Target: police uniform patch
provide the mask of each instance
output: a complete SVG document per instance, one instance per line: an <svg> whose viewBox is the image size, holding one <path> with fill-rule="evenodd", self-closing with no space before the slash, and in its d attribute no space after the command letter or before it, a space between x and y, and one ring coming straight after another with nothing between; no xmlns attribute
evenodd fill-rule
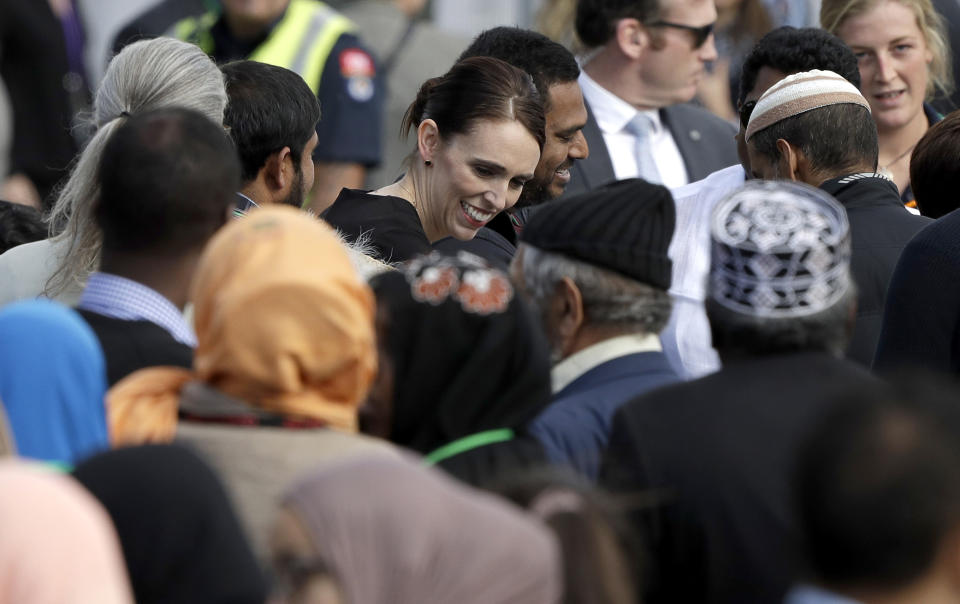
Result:
<svg viewBox="0 0 960 604"><path fill-rule="evenodd" d="M359 76L371 78L375 75L375 66L372 57L365 51L359 48L349 48L340 53L339 58L341 73L345 78L350 78Z"/></svg>
<svg viewBox="0 0 960 604"><path fill-rule="evenodd" d="M374 95L374 78L376 71L375 64L371 56L364 50L357 48L349 48L340 53L339 60L341 74L345 79L348 96L358 102L364 102L370 100Z"/></svg>
<svg viewBox="0 0 960 604"><path fill-rule="evenodd" d="M350 97L356 101L363 102L370 100L374 94L374 84L372 79L367 77L352 77L347 80L347 91Z"/></svg>

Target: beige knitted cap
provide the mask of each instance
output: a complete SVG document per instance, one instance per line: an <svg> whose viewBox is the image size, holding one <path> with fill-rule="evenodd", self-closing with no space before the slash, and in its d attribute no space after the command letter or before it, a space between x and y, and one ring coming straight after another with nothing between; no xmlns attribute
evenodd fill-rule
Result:
<svg viewBox="0 0 960 604"><path fill-rule="evenodd" d="M788 76L767 90L759 99L753 111L745 133L745 139L749 141L755 133L783 120L811 110L832 105L848 103L860 105L870 110L868 102L854 85L835 72L823 70L813 70Z"/></svg>

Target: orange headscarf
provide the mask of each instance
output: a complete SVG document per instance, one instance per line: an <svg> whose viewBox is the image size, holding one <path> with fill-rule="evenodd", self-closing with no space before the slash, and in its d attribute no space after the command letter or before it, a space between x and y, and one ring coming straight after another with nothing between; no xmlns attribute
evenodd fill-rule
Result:
<svg viewBox="0 0 960 604"><path fill-rule="evenodd" d="M322 222L290 207L271 207L255 211L223 228L211 241L204 253L193 281L194 319L198 342L192 371L169 368L154 368L138 371L115 385L107 396L110 437L114 444L172 441L175 431L180 390L187 382L198 380L261 409L296 417L322 420L338 430L356 431L356 409L367 393L376 370L373 294L351 265L346 251L331 228Z"/></svg>

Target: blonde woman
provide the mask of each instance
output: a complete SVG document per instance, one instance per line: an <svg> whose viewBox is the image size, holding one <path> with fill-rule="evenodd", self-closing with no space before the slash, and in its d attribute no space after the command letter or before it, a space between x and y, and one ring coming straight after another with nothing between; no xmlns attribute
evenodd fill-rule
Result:
<svg viewBox="0 0 960 604"><path fill-rule="evenodd" d="M823 0L820 14L822 26L845 42L857 56L861 77L861 91L869 102L879 135L879 169L894 178L905 204L915 206L909 179L911 153L930 125L943 118L926 102L938 91L949 95L953 87L949 45L942 19L935 10L930 0Z"/></svg>

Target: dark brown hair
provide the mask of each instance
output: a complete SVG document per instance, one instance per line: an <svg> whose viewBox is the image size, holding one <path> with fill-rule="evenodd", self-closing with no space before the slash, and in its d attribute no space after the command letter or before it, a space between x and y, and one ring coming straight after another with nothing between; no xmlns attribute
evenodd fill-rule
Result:
<svg viewBox="0 0 960 604"><path fill-rule="evenodd" d="M626 18L633 18L642 23L648 23L657 18L661 11L662 3L658 0L578 0L575 19L575 31L581 42L588 48L593 48L605 45L614 35L618 20Z"/></svg>
<svg viewBox="0 0 960 604"><path fill-rule="evenodd" d="M405 114L401 129L404 134L417 127L426 119L435 120L442 138L469 132L477 120L516 120L530 132L542 150L545 140L545 121L542 101L529 75L503 61L490 57L472 57L456 63L446 74L426 81L421 87L416 98Z"/></svg>
<svg viewBox="0 0 960 604"><path fill-rule="evenodd" d="M910 182L920 214L932 218L938 218L960 207L956 193L957 176L960 172L960 115L960 111L955 111L929 129L920 140L913 151L910 161Z"/></svg>

